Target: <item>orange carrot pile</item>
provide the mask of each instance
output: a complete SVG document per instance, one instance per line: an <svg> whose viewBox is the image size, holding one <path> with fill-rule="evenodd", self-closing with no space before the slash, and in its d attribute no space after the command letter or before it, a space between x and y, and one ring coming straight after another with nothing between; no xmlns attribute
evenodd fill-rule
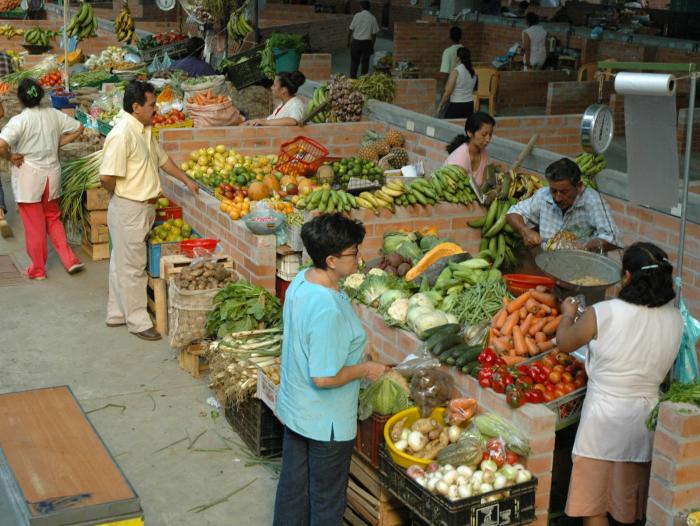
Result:
<svg viewBox="0 0 700 526"><path fill-rule="evenodd" d="M198 93L188 99L188 103L192 104L201 105L221 104L227 101L228 97L221 95L216 95L212 93L211 89L207 89L206 91Z"/></svg>
<svg viewBox="0 0 700 526"><path fill-rule="evenodd" d="M493 317L490 333L490 345L510 366L524 361L528 357L553 349L556 345L552 341L561 320L561 316L558 311L558 303L555 296L547 291L546 287L540 286L527 291L511 301L504 297L503 301L504 307Z"/></svg>
<svg viewBox="0 0 700 526"><path fill-rule="evenodd" d="M10 84L0 81L0 94L5 94L12 90Z"/></svg>

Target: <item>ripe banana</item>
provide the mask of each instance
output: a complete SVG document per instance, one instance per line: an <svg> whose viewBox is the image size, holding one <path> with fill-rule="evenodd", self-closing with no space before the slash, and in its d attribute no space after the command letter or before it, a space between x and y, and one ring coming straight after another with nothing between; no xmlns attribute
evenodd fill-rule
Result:
<svg viewBox="0 0 700 526"><path fill-rule="evenodd" d="M135 30L135 24L128 7L128 3L123 3L120 12L115 21L115 31L118 41L130 43Z"/></svg>

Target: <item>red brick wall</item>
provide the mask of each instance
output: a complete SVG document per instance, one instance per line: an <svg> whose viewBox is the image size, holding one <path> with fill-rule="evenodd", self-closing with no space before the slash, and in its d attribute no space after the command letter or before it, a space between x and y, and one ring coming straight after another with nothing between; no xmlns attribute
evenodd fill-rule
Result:
<svg viewBox="0 0 700 526"><path fill-rule="evenodd" d="M267 38L274 33L284 32L309 36L311 51L318 52L330 52L345 48L347 44L347 33L352 17L348 15L326 14L314 14L317 18L307 18L303 21L295 21L291 22L287 19L278 20L276 25L272 25L275 21L269 21L270 25L262 27L261 32L263 39ZM290 8L301 8L306 6L289 5Z"/></svg>
<svg viewBox="0 0 700 526"><path fill-rule="evenodd" d="M430 78L423 79L395 79L395 94L393 104L400 107L419 113L433 116L436 108L436 98L437 80Z"/></svg>
<svg viewBox="0 0 700 526"><path fill-rule="evenodd" d="M305 76L308 80L324 81L329 80L332 71L331 58L331 54L327 53L310 54L304 53L301 57L299 69Z"/></svg>
<svg viewBox="0 0 700 526"><path fill-rule="evenodd" d="M542 71L503 71L499 73L499 80L496 101L496 113L502 108L514 109L519 108L540 108L544 110L548 102L548 85L552 83L575 80L575 73L568 73L562 70L546 70ZM562 113L573 113L573 111Z"/></svg>
<svg viewBox="0 0 700 526"><path fill-rule="evenodd" d="M574 81L570 82L552 82L548 86L546 112L548 115L561 114L581 113L591 104L595 103L598 98L599 85L597 81ZM603 100L608 102L613 92L613 87L612 82L605 82L603 90Z"/></svg>
<svg viewBox="0 0 700 526"><path fill-rule="evenodd" d="M512 117L496 117L497 124L494 131L496 136L516 141L523 144L527 144L533 134L538 133L538 138L535 147L573 157L581 153L580 130L581 114L571 115Z"/></svg>
<svg viewBox="0 0 700 526"><path fill-rule="evenodd" d="M655 433L650 485L650 497L647 504L647 524L654 526L674 526L679 523L680 513L697 507L700 502L700 468L698 462L700 458L700 409L694 405L665 402L661 406L657 428Z"/></svg>

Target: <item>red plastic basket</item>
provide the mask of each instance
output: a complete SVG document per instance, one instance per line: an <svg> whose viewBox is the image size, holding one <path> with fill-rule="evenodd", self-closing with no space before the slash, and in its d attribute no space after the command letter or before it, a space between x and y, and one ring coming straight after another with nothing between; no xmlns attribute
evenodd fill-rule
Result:
<svg viewBox="0 0 700 526"><path fill-rule="evenodd" d="M198 256L206 252L214 252L218 243L218 239L192 239L190 240L181 241L180 245L182 253L184 256L191 258Z"/></svg>
<svg viewBox="0 0 700 526"><path fill-rule="evenodd" d="M508 290L515 295L519 295L523 293L527 290L532 289L540 285L546 286L547 288L552 289L555 285L554 280L548 277L535 275L523 274L506 274L502 276L506 283Z"/></svg>
<svg viewBox="0 0 700 526"><path fill-rule="evenodd" d="M276 167L277 170L287 175L306 176L314 173L323 162L329 152L325 147L312 139L302 136L298 136L290 141L282 144L280 150Z"/></svg>

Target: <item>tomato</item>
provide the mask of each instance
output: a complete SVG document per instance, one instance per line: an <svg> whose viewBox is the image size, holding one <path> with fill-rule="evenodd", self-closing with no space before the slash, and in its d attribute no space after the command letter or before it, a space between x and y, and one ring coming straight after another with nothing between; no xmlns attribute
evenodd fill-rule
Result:
<svg viewBox="0 0 700 526"><path fill-rule="evenodd" d="M561 380L561 376L559 372L555 371L552 371L547 379L553 384L558 384Z"/></svg>
<svg viewBox="0 0 700 526"><path fill-rule="evenodd" d="M561 387L565 395L575 390L576 386L572 383L563 383Z"/></svg>
<svg viewBox="0 0 700 526"><path fill-rule="evenodd" d="M545 402L549 402L555 399L553 392L544 391L543 396Z"/></svg>
<svg viewBox="0 0 700 526"><path fill-rule="evenodd" d="M568 384L572 383L574 378L573 377L571 373L567 372L563 372L561 375L561 381Z"/></svg>
<svg viewBox="0 0 700 526"><path fill-rule="evenodd" d="M564 366L560 364L556 364L552 369L552 370L560 373L560 374L564 372Z"/></svg>
<svg viewBox="0 0 700 526"><path fill-rule="evenodd" d="M546 390L545 386L541 383L538 383L533 386L533 389L539 390L543 392L547 391Z"/></svg>
<svg viewBox="0 0 700 526"><path fill-rule="evenodd" d="M517 463L518 461L518 455L513 452L507 449L506 454L506 463L513 465Z"/></svg>
<svg viewBox="0 0 700 526"><path fill-rule="evenodd" d="M578 379L580 378L581 379L585 382L587 380L587 376L584 370L581 370L577 371L575 378Z"/></svg>
<svg viewBox="0 0 700 526"><path fill-rule="evenodd" d="M585 380L578 378L577 377L574 381L573 385L574 385L576 389L580 388L586 385Z"/></svg>
<svg viewBox="0 0 700 526"><path fill-rule="evenodd" d="M548 382L545 386L545 392L551 393L554 391L555 387L553 384L549 383Z"/></svg>
<svg viewBox="0 0 700 526"><path fill-rule="evenodd" d="M561 387L558 386L553 390L554 398L559 398L563 396L564 396L565 393Z"/></svg>

